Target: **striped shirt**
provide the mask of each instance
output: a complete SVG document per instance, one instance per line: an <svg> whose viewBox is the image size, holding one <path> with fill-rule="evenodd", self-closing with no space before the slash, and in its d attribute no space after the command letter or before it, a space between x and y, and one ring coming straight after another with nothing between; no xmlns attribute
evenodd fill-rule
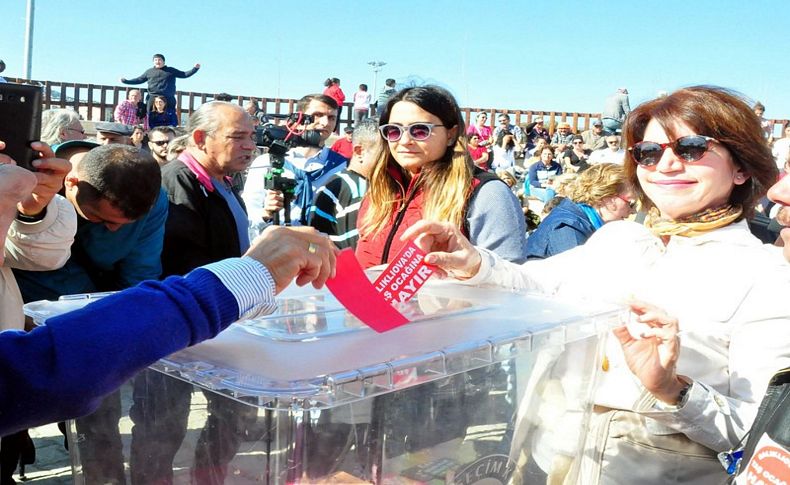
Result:
<svg viewBox="0 0 790 485"><path fill-rule="evenodd" d="M367 190L367 180L355 171L343 170L330 178L325 185L318 189L308 217L308 224L322 232L326 233L339 249L355 248L359 235L357 228L357 217L362 198Z"/></svg>
<svg viewBox="0 0 790 485"><path fill-rule="evenodd" d="M276 302L274 296L276 289L275 281L266 267L258 261L249 257L232 258L208 264L199 268L211 271L233 295L238 305L239 311L239 319L252 318L256 316L273 313L276 308Z"/></svg>

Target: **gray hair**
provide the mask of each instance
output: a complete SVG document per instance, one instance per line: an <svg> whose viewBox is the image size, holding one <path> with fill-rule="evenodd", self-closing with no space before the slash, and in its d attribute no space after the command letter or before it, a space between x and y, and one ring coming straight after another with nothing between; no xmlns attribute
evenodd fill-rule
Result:
<svg viewBox="0 0 790 485"><path fill-rule="evenodd" d="M244 115L249 116L239 105L223 101L211 101L202 105L189 116L187 127L187 131L191 134L198 130L203 131L210 135L220 128L222 119L219 113L222 107L226 107L238 110L244 113ZM190 138L190 145L194 143Z"/></svg>
<svg viewBox="0 0 790 485"><path fill-rule="evenodd" d="M367 147L373 146L380 141L381 137L378 128L378 121L373 119L368 118L357 123L353 131L352 140L353 145L361 145Z"/></svg>
<svg viewBox="0 0 790 485"><path fill-rule="evenodd" d="M71 109L52 109L46 110L42 113L41 140L50 145L58 144L64 141L61 137L61 132L75 121L80 122L79 115Z"/></svg>
<svg viewBox="0 0 790 485"><path fill-rule="evenodd" d="M179 154L185 150L189 144L191 138L189 134L188 134L175 137L168 145L167 159L172 159L177 158Z"/></svg>

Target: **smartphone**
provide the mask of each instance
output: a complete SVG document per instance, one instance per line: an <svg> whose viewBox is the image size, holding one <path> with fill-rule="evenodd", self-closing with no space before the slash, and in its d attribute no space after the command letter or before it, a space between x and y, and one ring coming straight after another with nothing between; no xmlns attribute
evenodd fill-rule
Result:
<svg viewBox="0 0 790 485"><path fill-rule="evenodd" d="M11 83L0 83L0 141L5 142L6 147L3 153L11 157L20 166L29 170L35 170L31 163L39 155L30 146L31 142L40 140L42 105L42 93L40 87Z"/></svg>

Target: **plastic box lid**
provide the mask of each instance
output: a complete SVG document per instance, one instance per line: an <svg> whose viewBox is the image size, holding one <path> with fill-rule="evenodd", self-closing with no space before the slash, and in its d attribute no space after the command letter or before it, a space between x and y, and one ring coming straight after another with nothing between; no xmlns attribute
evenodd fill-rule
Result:
<svg viewBox="0 0 790 485"><path fill-rule="evenodd" d="M278 296L278 309L273 315L237 322L213 339L176 353L154 364L154 369L249 404L270 409L327 408L398 390L503 361L549 347L560 347L579 339L600 338L604 331L625 318L626 312L622 308L588 302L572 302L535 294L467 286L456 283L431 280L414 299L398 308L413 322L385 333L376 333L353 316L325 289L290 287ZM41 301L25 304L25 313L38 324L46 324L46 318L79 308L103 294L67 296L56 302Z"/></svg>

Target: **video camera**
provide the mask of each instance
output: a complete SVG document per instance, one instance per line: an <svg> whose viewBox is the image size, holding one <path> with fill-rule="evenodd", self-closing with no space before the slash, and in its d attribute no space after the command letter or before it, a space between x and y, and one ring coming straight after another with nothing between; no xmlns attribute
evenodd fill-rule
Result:
<svg viewBox="0 0 790 485"><path fill-rule="evenodd" d="M284 155L291 147L306 146L312 146L319 147L321 142L320 132L317 130L306 130L298 131L295 127L299 125L307 125L314 121L313 116L298 112L282 117L287 120L284 125L279 125L271 123L267 123L256 128L255 137L256 146L269 148L269 153L275 152ZM276 118L283 115L267 115Z"/></svg>
<svg viewBox="0 0 790 485"><path fill-rule="evenodd" d="M301 146L320 146L321 139L319 130L304 130L298 131L297 127L313 123L313 116L298 112L285 117L286 121L284 125L266 124L257 128L255 134L255 142L257 146L267 148L272 169L265 175L264 188L268 190L277 190L283 194L284 216L284 225L290 225L290 205L295 194L296 180L283 176L284 170L285 155L290 148ZM275 214L273 223L280 226L279 214Z"/></svg>

